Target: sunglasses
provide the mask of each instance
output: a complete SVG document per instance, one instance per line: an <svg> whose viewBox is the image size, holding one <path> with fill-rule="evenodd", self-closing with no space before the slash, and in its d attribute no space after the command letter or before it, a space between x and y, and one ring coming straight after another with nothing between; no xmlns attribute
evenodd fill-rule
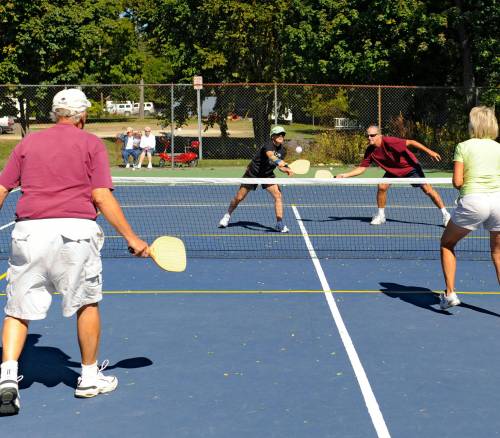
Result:
<svg viewBox="0 0 500 438"><path fill-rule="evenodd" d="M279 136L285 137L286 134L284 133L279 133L274 135L276 135L276 137L281 137Z"/></svg>
<svg viewBox="0 0 500 438"><path fill-rule="evenodd" d="M379 134L368 134L368 137L373 138L371 137L375 137Z"/></svg>

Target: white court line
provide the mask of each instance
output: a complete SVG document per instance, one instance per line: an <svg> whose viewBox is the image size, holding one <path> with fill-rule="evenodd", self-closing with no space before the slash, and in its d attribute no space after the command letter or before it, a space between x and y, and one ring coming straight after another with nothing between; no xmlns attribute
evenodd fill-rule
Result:
<svg viewBox="0 0 500 438"><path fill-rule="evenodd" d="M323 270L314 249L296 206L292 206L293 212L301 230L302 234L323 289L329 307L352 366L362 393L370 416L379 438L389 438L390 434L372 389L351 338L344 323Z"/></svg>
<svg viewBox="0 0 500 438"><path fill-rule="evenodd" d="M0 226L0 230L2 230L11 226L15 224L15 221L13 221L4 225Z"/></svg>

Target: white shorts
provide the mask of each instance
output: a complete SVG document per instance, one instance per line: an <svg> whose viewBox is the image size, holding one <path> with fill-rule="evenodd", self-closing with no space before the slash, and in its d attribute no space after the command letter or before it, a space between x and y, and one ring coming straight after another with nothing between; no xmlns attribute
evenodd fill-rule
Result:
<svg viewBox="0 0 500 438"><path fill-rule="evenodd" d="M102 265L99 252L104 242L104 233L95 221L83 219L62 218L60 219L42 219L17 222L12 232L12 244L7 275L7 304L4 310L7 315L21 319L32 320L44 319L52 301L52 293L59 292L62 296L62 310L64 316L69 317L84 305L99 302L102 298Z"/></svg>
<svg viewBox="0 0 500 438"><path fill-rule="evenodd" d="M482 224L485 229L489 231L495 231L500 232L500 192L492 193L476 193L465 196L459 199L456 210L452 213L452 222L458 226L470 230L476 230Z"/></svg>

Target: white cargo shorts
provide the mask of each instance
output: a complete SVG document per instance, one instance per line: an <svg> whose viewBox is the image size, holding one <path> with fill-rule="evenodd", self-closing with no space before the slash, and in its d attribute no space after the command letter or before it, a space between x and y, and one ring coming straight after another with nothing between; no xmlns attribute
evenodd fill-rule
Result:
<svg viewBox="0 0 500 438"><path fill-rule="evenodd" d="M62 296L62 312L65 317L70 317L82 306L98 302L102 299L102 267L100 252L104 242L104 233L95 221L83 219L58 218L21 221L17 222L12 232L12 244L7 275L7 303L4 310L7 315L21 319L32 320L44 319L52 301L52 294L58 291Z"/></svg>
<svg viewBox="0 0 500 438"><path fill-rule="evenodd" d="M486 230L500 232L500 192L495 192L491 193L477 193L466 195L458 200L456 209L452 214L452 222L458 226L472 231L478 229L481 223Z"/></svg>

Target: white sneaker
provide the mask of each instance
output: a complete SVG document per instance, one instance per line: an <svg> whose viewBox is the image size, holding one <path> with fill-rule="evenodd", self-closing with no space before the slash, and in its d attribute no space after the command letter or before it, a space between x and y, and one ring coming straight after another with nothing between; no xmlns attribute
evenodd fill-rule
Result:
<svg viewBox="0 0 500 438"><path fill-rule="evenodd" d="M148 169L152 169L153 165L152 167L152 163L149 163L147 167Z"/></svg>
<svg viewBox="0 0 500 438"><path fill-rule="evenodd" d="M288 227L285 225L280 221L278 222L277 222L275 227L276 231L283 233L288 233L289 231Z"/></svg>
<svg viewBox="0 0 500 438"><path fill-rule="evenodd" d="M135 167L138 169L139 169L143 166L140 164L139 164Z"/></svg>
<svg viewBox="0 0 500 438"><path fill-rule="evenodd" d="M230 220L230 216L227 212L220 221L219 224L219 228L226 228L228 225Z"/></svg>
<svg viewBox="0 0 500 438"><path fill-rule="evenodd" d="M443 213L443 219L442 217L443 225L446 227L451 218L451 215L447 212L445 213Z"/></svg>
<svg viewBox="0 0 500 438"><path fill-rule="evenodd" d="M78 381L77 387L75 391L75 397L80 398L88 398L96 396L99 394L107 393L115 390L118 384L118 379L114 376L106 376L101 373L106 368L110 361L105 360L102 364L98 371L96 378L91 380L89 379L85 381L79 376Z"/></svg>
<svg viewBox="0 0 500 438"><path fill-rule="evenodd" d="M127 163L125 167L128 168L130 168L130 163Z"/></svg>
<svg viewBox="0 0 500 438"><path fill-rule="evenodd" d="M372 224L370 225L380 225L385 223L386 221L385 215L384 215L377 213L372 219L370 223Z"/></svg>
<svg viewBox="0 0 500 438"><path fill-rule="evenodd" d="M23 376L19 376L16 380L5 380L0 383L0 416L15 415L19 413L20 407L20 399L19 394L18 383L22 380Z"/></svg>
<svg viewBox="0 0 500 438"><path fill-rule="evenodd" d="M449 308L454 306L458 306L461 302L455 292L453 292L448 295L446 295L446 293L441 294L440 299L440 307L443 311Z"/></svg>

